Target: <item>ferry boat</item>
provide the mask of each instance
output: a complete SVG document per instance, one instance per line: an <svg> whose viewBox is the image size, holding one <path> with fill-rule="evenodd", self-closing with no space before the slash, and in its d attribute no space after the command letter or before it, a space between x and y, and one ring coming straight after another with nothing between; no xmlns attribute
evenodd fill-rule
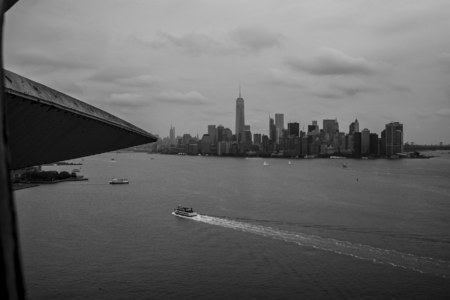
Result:
<svg viewBox="0 0 450 300"><path fill-rule="evenodd" d="M194 212L192 208L184 207L179 205L172 213L173 215L181 217L194 217L198 215L196 212Z"/></svg>
<svg viewBox="0 0 450 300"><path fill-rule="evenodd" d="M114 178L108 183L111 184L129 184L129 180L127 179L122 179L124 178L118 179L119 178Z"/></svg>

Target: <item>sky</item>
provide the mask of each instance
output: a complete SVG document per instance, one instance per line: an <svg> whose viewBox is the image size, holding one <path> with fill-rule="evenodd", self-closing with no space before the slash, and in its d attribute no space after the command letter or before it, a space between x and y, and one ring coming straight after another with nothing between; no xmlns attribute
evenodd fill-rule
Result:
<svg viewBox="0 0 450 300"><path fill-rule="evenodd" d="M450 1L446 0L211 0L103 0L90 1L59 0L21 0L6 13L4 28L4 60L5 68L109 112L147 131L162 137L168 136L171 124L176 128L176 135L187 133L200 137L207 132L207 125L222 125L235 131L235 108L240 86L245 103L245 120L253 133L268 134L269 120L276 113L283 113L285 122L299 122L302 129L316 119L321 129L323 119L337 119L341 131L348 132L349 124L357 118L361 129L365 128L379 134L389 122L396 121L404 124L404 141L422 144L450 143Z"/></svg>

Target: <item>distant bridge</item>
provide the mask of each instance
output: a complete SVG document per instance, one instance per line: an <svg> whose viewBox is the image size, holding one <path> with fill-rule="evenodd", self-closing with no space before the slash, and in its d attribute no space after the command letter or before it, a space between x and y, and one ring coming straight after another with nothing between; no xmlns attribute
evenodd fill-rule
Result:
<svg viewBox="0 0 450 300"><path fill-rule="evenodd" d="M10 71L4 70L4 91L5 95L7 135L11 156L11 169L15 169L97 154L147 143L155 142L157 138L153 135L129 123L95 107L29 79L23 77Z"/></svg>

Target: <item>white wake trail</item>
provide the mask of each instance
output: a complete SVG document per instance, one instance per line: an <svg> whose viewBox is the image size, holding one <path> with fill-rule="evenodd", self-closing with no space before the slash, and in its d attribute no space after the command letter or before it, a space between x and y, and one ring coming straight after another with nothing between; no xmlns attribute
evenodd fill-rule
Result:
<svg viewBox="0 0 450 300"><path fill-rule="evenodd" d="M371 246L328 238L296 232L285 231L265 226L258 225L203 215L199 215L191 219L196 221L241 231L297 244L303 246L332 252L337 254L349 256L359 259L372 261L374 263L393 266L415 271L417 272L431 274L445 278L450 278L450 262L426 257L422 257L407 253L373 247Z"/></svg>

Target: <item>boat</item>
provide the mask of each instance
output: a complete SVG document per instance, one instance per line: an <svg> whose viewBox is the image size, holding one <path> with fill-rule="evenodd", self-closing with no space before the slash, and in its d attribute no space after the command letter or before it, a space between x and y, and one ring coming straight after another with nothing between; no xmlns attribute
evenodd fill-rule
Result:
<svg viewBox="0 0 450 300"><path fill-rule="evenodd" d="M114 178L108 183L111 184L129 184L129 180L127 179L122 178L118 179L119 178Z"/></svg>
<svg viewBox="0 0 450 300"><path fill-rule="evenodd" d="M179 205L172 213L173 215L181 217L185 217L190 218L194 217L198 215L196 212L194 212L192 208L184 207Z"/></svg>
<svg viewBox="0 0 450 300"><path fill-rule="evenodd" d="M343 168L347 168L347 165L345 164L342 165Z"/></svg>
<svg viewBox="0 0 450 300"><path fill-rule="evenodd" d="M80 172L80 169L74 169L73 168L72 173L75 173Z"/></svg>
<svg viewBox="0 0 450 300"><path fill-rule="evenodd" d="M289 159L288 163L290 166L292 164L290 160Z"/></svg>
<svg viewBox="0 0 450 300"><path fill-rule="evenodd" d="M269 166L269 165L265 160L263 163L263 166Z"/></svg>

